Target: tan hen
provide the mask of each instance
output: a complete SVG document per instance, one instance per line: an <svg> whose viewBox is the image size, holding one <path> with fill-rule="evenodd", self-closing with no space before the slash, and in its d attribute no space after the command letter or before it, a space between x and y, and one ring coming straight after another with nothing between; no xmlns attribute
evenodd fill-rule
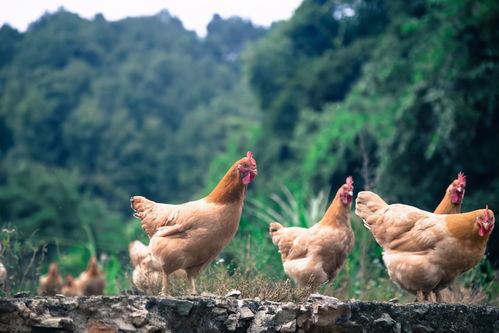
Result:
<svg viewBox="0 0 499 333"><path fill-rule="evenodd" d="M247 152L247 156L235 162L222 179L207 197L202 199L178 205L157 203L140 196L131 197L131 205L135 212L134 216L141 219L143 228L150 238L149 251L160 264L163 272L162 295L168 295L168 276L178 269L185 269L193 293L196 293L195 278L231 242L238 228L247 187L257 174L256 162L251 153Z"/></svg>
<svg viewBox="0 0 499 333"><path fill-rule="evenodd" d="M341 186L322 219L316 224L310 228L290 227L286 228L278 223L271 223L269 232L273 241L279 248L285 272L301 287L309 287L314 290L323 283L333 280L342 266L346 258L351 251L354 243L354 236L350 220L350 211L353 194L353 182L352 177L348 177L345 184Z"/></svg>
<svg viewBox="0 0 499 333"><path fill-rule="evenodd" d="M430 292L435 292L438 301L442 300L439 292L453 281L459 275L477 265L484 255L486 245L495 223L493 212L487 208L459 214L443 215L427 212L411 206L400 204L389 205L373 192L363 191L358 194L355 213L363 220L366 227L370 229L375 239L384 249L383 258L391 280L404 289L417 295L418 301L428 300Z"/></svg>

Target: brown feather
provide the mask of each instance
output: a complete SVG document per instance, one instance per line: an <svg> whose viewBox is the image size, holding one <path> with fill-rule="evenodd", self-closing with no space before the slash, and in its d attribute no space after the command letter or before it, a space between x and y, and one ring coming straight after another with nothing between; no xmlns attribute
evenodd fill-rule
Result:
<svg viewBox="0 0 499 333"><path fill-rule="evenodd" d="M237 166L247 158L243 158L235 163L228 171L217 185L212 191L206 198L206 202L213 203L223 204L241 201L244 199L245 190L247 186L242 183L237 171Z"/></svg>
<svg viewBox="0 0 499 333"><path fill-rule="evenodd" d="M437 207L434 212L436 214L457 214L461 213L461 211L462 201L457 204L452 203L451 198L451 190L453 186L458 184L458 179L455 179L448 187L442 200Z"/></svg>

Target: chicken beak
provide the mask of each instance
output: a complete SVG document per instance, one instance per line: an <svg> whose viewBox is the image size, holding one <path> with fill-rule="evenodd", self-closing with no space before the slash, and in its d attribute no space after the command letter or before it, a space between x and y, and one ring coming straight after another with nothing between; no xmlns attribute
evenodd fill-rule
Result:
<svg viewBox="0 0 499 333"><path fill-rule="evenodd" d="M353 191L349 191L348 194L349 196L353 197Z"/></svg>

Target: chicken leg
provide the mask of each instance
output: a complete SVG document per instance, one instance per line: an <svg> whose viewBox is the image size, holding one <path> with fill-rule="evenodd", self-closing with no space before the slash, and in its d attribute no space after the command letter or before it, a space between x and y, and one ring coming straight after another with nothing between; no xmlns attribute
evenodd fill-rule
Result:
<svg viewBox="0 0 499 333"><path fill-rule="evenodd" d="M160 294L160 296L169 296L168 287L168 274L165 272L163 272L162 283L162 288Z"/></svg>

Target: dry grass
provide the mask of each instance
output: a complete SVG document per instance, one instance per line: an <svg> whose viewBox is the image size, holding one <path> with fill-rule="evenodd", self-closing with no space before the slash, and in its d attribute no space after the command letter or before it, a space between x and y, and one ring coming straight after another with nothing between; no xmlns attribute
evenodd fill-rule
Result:
<svg viewBox="0 0 499 333"><path fill-rule="evenodd" d="M283 280L275 281L263 274L259 274L255 276L251 277L240 272L235 272L231 274L226 270L221 268L215 267L204 273L197 279L196 285L199 292L221 296L226 295L230 290L240 290L242 298L252 298L259 297L259 299L280 302L304 302L310 294L310 290L294 287L290 280ZM177 277L171 278L170 289L171 296L178 296L190 294L190 288L185 278Z"/></svg>
<svg viewBox="0 0 499 333"><path fill-rule="evenodd" d="M474 288L470 288L466 287L463 283L455 282L448 288L444 289L441 293L442 298L444 303L455 304L457 303L462 304L483 305L488 303L488 295L482 287Z"/></svg>

